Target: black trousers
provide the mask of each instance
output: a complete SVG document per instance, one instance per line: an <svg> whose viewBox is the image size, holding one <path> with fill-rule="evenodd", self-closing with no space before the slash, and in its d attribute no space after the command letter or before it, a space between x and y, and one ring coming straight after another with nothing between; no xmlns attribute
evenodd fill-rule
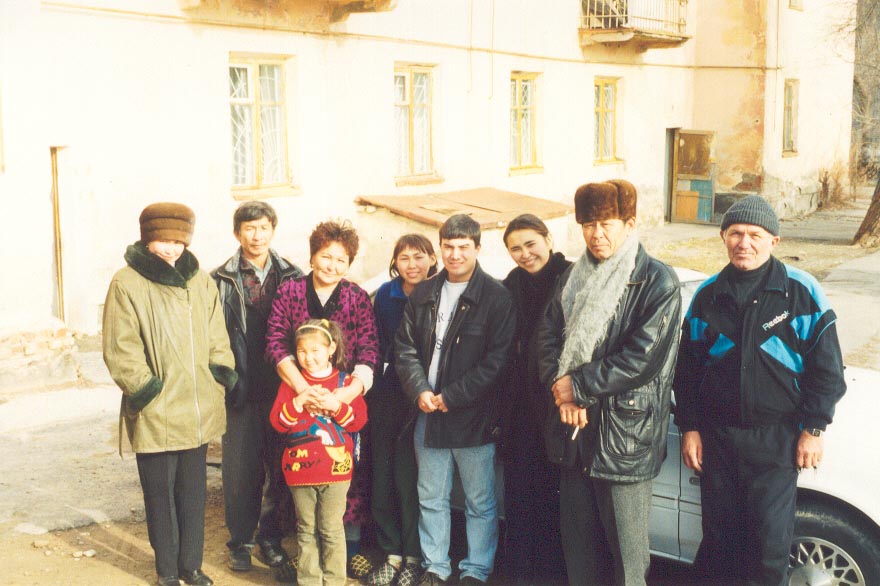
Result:
<svg viewBox="0 0 880 586"><path fill-rule="evenodd" d="M281 459L284 446L283 437L270 425L269 418L273 400L247 403L241 409L227 408L227 430L222 439L223 458L222 467L222 477L224 493L225 519L230 536L227 546L231 549L243 545L253 545L255 538L258 543L280 544L286 524L293 521L284 519L285 515L293 516L292 500L281 469Z"/></svg>
<svg viewBox="0 0 880 586"><path fill-rule="evenodd" d="M140 480L143 491L149 539L155 554L157 574L164 577L178 575L182 571L193 571L201 568L204 542L204 529L206 494L206 465L207 443L197 448L179 451L136 455Z"/></svg>
<svg viewBox="0 0 880 586"><path fill-rule="evenodd" d="M786 423L751 429L722 427L701 431L703 446L703 471L701 485L703 539L697 557L697 565L707 584L779 586L785 584L794 525L797 474L795 459L799 431L795 425Z"/></svg>
<svg viewBox="0 0 880 586"><path fill-rule="evenodd" d="M559 467L549 462L543 454L543 440L535 436L533 446L519 445L524 442L509 442L503 455L505 475L505 520L504 551L506 583L519 586L529 584L552 585L566 583L566 570L560 534L560 497L559 492L560 476Z"/></svg>
<svg viewBox="0 0 880 586"><path fill-rule="evenodd" d="M402 434L399 422L374 419L371 423L372 489L371 511L377 528L377 541L384 553L421 558L421 553L418 530L419 506L417 487L418 472L411 425Z"/></svg>

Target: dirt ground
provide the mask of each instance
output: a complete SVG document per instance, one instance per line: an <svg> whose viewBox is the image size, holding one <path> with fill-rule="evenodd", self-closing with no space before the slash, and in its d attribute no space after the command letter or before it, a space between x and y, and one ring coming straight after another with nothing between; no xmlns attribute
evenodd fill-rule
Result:
<svg viewBox="0 0 880 586"><path fill-rule="evenodd" d="M84 586L88 585L139 586L155 582L153 557L141 508L133 511L128 519L88 525L78 528L38 535L28 535L0 526L0 583L4 586ZM225 566L227 533L223 518L223 505L218 468L210 466L208 504L206 518L206 539L203 570L220 586L264 585L276 584L269 569L254 560L254 569L247 573L233 573ZM824 241L789 238L783 240L775 252L778 257L821 278L836 265L874 251L849 246L842 240ZM693 238L666 242L646 240L647 250L670 264L684 266L710 274L720 269L727 261L715 227ZM651 586L688 583L687 571L676 565L660 562L653 565ZM289 537L284 543L290 552L295 548ZM70 482L71 490L75 490L75 482ZM496 577L492 583L501 583Z"/></svg>
<svg viewBox="0 0 880 586"><path fill-rule="evenodd" d="M861 257L873 251L873 249L867 249L838 242L828 242L790 238L781 239L774 252L775 256L784 262L807 271L821 280L834 267L846 261ZM650 251L659 258L674 266L683 266L709 274L717 272L728 262L720 238L716 236L711 238L698 238L662 244Z"/></svg>
<svg viewBox="0 0 880 586"><path fill-rule="evenodd" d="M0 584L6 586L141 586L154 584L156 580L152 554L142 514L133 514L129 519L86 526L80 528L34 536L4 532L0 538L1 561ZM218 485L209 489L206 517L206 538L203 569L219 586L276 585L270 569L254 559L254 568L248 573L235 573L227 568L225 540L228 536L223 521L223 497ZM653 560L648 586L682 586L693 583L687 567L663 560ZM367 553L374 563L381 558L373 546ZM295 551L293 538L289 537L283 542L288 551ZM500 586L504 581L493 574L489 586ZM460 519L454 525L453 532L463 538ZM460 559L463 552L456 550L453 544L453 559ZM354 586L357 582L349 579L349 586Z"/></svg>
<svg viewBox="0 0 880 586"><path fill-rule="evenodd" d="M2 575L3 586L85 586L89 585L136 586L155 583L155 567L143 516L134 514L127 520L92 525L67 531L59 531L37 536L6 533L0 542L4 555ZM223 523L222 492L215 486L209 492L206 519L206 538L203 569L219 586L260 585L276 584L269 569L255 560L253 571L236 575L225 567L225 540L227 533Z"/></svg>

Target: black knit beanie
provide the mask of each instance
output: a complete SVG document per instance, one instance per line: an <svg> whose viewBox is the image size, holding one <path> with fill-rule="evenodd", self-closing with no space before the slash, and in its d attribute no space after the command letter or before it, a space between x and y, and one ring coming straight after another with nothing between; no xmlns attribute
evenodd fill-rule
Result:
<svg viewBox="0 0 880 586"><path fill-rule="evenodd" d="M733 224L748 224L762 227L774 236L779 236L780 226L776 213L767 201L760 196L752 195L736 201L727 211L722 218L721 229L723 231Z"/></svg>

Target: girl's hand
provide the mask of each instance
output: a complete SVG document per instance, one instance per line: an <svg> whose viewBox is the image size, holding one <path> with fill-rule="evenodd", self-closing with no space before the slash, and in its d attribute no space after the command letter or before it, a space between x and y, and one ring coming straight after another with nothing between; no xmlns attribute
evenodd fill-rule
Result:
<svg viewBox="0 0 880 586"><path fill-rule="evenodd" d="M311 412L318 397L317 391L315 387L306 387L303 391L299 392L292 400L294 408L299 412L302 412L304 408Z"/></svg>
<svg viewBox="0 0 880 586"><path fill-rule="evenodd" d="M341 401L336 397L334 393L327 392L319 397L316 403L316 407L320 410L329 415L336 414L341 405Z"/></svg>

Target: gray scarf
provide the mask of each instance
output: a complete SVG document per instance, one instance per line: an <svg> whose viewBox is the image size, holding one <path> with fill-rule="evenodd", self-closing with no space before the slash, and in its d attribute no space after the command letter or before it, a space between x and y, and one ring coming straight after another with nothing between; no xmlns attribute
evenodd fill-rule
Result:
<svg viewBox="0 0 880 586"><path fill-rule="evenodd" d="M616 252L607 260L597 263L589 255L587 249L574 265L561 294L561 302L565 326L565 341L559 360L558 376L563 376L571 370L591 361L594 350L605 338L608 326L615 314L620 301L625 293L635 266L635 261L639 246L637 234L634 230L627 237Z"/></svg>

